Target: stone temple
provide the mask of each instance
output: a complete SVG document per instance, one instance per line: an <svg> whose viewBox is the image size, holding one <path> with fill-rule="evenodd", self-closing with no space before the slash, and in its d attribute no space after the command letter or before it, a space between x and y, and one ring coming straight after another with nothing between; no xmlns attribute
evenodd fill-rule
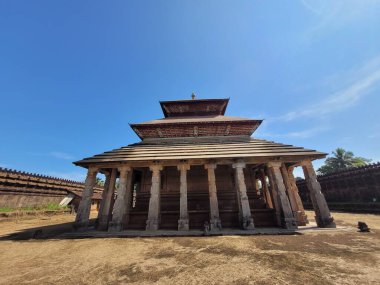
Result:
<svg viewBox="0 0 380 285"><path fill-rule="evenodd" d="M142 141L75 162L74 164L88 169L84 190L75 221L75 229L84 230L88 229L91 201L97 173L103 173L106 178L102 199L96 224L97 229L111 231L140 230L155 231L159 229L185 231L196 229L205 229L218 232L222 229L241 229L249 231L259 227L280 227L288 229L295 229L308 223L293 175L293 169L298 166L302 166L318 227L336 227L317 179L312 163L316 159L324 158L327 154L321 152L251 137L263 120L224 116L230 99L206 99L198 100L193 96L192 100L165 101L160 103L165 118L130 125Z"/></svg>

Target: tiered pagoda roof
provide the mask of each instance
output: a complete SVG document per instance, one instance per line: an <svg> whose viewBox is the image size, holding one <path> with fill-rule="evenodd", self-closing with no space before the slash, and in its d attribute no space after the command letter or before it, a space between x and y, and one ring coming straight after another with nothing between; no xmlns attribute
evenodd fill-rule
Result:
<svg viewBox="0 0 380 285"><path fill-rule="evenodd" d="M165 118L136 124L131 124L131 127L142 140L149 138L164 138L189 137L240 136L238 135L249 136L259 127L263 120L254 120L245 118L224 116L225 111L230 99L212 99L196 100L192 100L168 101L160 102Z"/></svg>
<svg viewBox="0 0 380 285"><path fill-rule="evenodd" d="M205 159L237 158L254 157L258 158L277 157L309 157L313 159L322 158L328 154L289 145L251 138L252 134L261 124L263 120L224 116L229 99L210 99L194 100L165 101L160 102L165 118L130 125L142 141L141 142L107 152L75 162L75 164L86 167L95 163L164 160Z"/></svg>

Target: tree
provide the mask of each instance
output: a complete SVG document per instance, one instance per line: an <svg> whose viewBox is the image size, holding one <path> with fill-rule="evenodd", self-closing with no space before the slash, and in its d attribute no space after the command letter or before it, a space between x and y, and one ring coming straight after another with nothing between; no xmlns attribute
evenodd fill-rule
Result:
<svg viewBox="0 0 380 285"><path fill-rule="evenodd" d="M100 186L104 186L105 182L100 178L97 177L96 180L96 185Z"/></svg>
<svg viewBox="0 0 380 285"><path fill-rule="evenodd" d="M344 150L343 148L337 148L336 150L332 152L333 156L326 159L325 164L318 169L318 173L323 175L326 174L343 170L354 167L363 166L369 163L372 160L361 157L355 157L353 153L354 152Z"/></svg>

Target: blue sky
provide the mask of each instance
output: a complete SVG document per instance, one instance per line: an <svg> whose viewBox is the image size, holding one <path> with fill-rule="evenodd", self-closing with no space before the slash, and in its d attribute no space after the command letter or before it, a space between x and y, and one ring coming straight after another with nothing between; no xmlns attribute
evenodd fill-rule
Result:
<svg viewBox="0 0 380 285"><path fill-rule="evenodd" d="M253 136L329 152L339 146L376 161L380 161L380 1L360 0L310 1L199 1L20 1L0 0L0 79L1 113L0 166L79 180L85 177L85 170L72 165L72 161L126 145L139 140L128 124L162 117L158 100L189 99L193 91L200 98L231 98L227 115L266 119L264 123ZM314 163L317 168L324 160Z"/></svg>

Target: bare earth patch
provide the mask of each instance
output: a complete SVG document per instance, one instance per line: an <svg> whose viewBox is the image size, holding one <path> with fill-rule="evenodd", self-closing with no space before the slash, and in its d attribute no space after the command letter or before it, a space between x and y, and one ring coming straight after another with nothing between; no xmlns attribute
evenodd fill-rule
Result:
<svg viewBox="0 0 380 285"><path fill-rule="evenodd" d="M108 238L86 239L47 239L11 240L7 238L0 239L0 284L380 284L380 216L358 214L334 213L337 224L353 228L343 231L308 232L302 235L246 236L156 238ZM16 220L0 220L0 237L25 229L72 222L74 217L70 215L32 217ZM367 223L372 228L372 233L358 233L354 228L359 220ZM310 211L307 216L313 217Z"/></svg>

